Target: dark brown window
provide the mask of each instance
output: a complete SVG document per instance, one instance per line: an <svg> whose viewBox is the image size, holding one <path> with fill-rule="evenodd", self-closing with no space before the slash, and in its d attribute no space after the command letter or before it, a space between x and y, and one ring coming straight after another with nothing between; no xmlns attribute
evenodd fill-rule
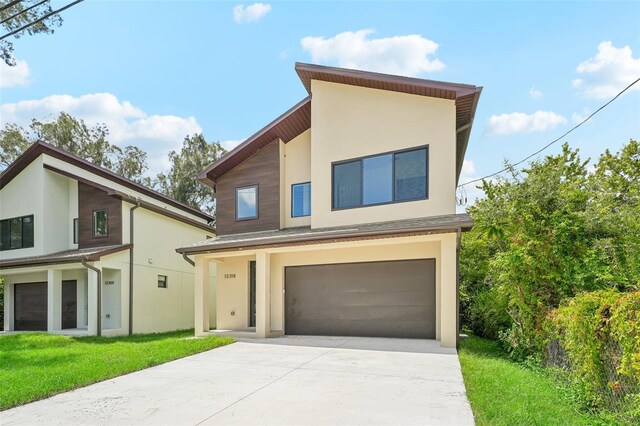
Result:
<svg viewBox="0 0 640 426"><path fill-rule="evenodd" d="M93 237L106 237L108 234L108 222L107 211L105 208L100 210L93 210Z"/></svg>
<svg viewBox="0 0 640 426"><path fill-rule="evenodd" d="M0 222L0 250L7 250L34 247L34 215L30 215L26 216L2 220Z"/></svg>
<svg viewBox="0 0 640 426"><path fill-rule="evenodd" d="M168 277L164 275L158 275L158 288L167 288L168 282Z"/></svg>
<svg viewBox="0 0 640 426"><path fill-rule="evenodd" d="M334 163L332 167L332 206L334 210L393 203L424 199L428 198L428 146L406 150L376 155Z"/></svg>
<svg viewBox="0 0 640 426"><path fill-rule="evenodd" d="M256 185L236 188L236 220L241 220L254 219L258 218L258 186Z"/></svg>

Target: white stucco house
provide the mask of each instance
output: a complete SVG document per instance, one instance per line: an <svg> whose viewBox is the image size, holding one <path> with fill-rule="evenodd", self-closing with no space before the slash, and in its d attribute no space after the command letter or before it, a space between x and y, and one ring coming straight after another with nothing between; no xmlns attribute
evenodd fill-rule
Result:
<svg viewBox="0 0 640 426"><path fill-rule="evenodd" d="M158 332L192 328L194 324L194 268L187 258L175 252L175 247L213 237L212 217L134 182L43 142L36 142L0 175L0 277L4 280L5 302L4 309L5 331L37 330L59 333L114 336L132 333ZM203 279L215 297L215 264ZM215 325L215 302L210 299L212 320Z"/></svg>
<svg viewBox="0 0 640 426"><path fill-rule="evenodd" d="M195 257L195 324L197 336L207 334L211 326L209 270L216 265L216 328L249 336L272 337L292 334L395 337L437 339L444 347L455 347L459 336L458 313L458 250L461 233L474 225L467 214L456 214L456 189L482 87L298 63L295 69L309 95L206 169L197 178L216 189L217 200L216 237L180 247L177 252Z"/></svg>

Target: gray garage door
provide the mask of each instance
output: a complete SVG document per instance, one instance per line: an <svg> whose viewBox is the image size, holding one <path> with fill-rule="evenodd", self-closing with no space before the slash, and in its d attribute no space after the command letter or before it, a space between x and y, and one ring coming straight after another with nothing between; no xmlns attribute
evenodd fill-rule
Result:
<svg viewBox="0 0 640 426"><path fill-rule="evenodd" d="M15 313L14 320L14 330L47 331L47 282L44 283L30 283L16 284L14 288Z"/></svg>
<svg viewBox="0 0 640 426"><path fill-rule="evenodd" d="M304 266L287 267L285 271L285 333L291 335L323 335L422 338L435 339L435 261L431 259Z"/></svg>

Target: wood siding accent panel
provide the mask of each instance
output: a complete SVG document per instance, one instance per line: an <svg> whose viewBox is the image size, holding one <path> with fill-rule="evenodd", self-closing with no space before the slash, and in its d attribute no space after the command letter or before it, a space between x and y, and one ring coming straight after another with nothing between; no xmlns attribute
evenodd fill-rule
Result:
<svg viewBox="0 0 640 426"><path fill-rule="evenodd" d="M280 193L279 184L280 180L279 151L279 143L276 139L257 153L231 170L218 180L216 185L217 211L216 234L220 235L280 229ZM258 219L236 220L235 201L236 188L258 184Z"/></svg>
<svg viewBox="0 0 640 426"><path fill-rule="evenodd" d="M122 201L116 198L110 196L104 191L78 181L79 238L78 243L79 249L94 247L118 245L122 244ZM92 230L93 224L93 210L107 209L107 227L108 235L105 237L98 237L94 238Z"/></svg>

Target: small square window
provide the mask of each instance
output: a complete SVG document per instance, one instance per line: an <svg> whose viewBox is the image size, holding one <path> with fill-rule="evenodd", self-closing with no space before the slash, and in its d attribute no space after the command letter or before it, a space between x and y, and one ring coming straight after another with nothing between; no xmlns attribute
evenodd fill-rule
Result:
<svg viewBox="0 0 640 426"><path fill-rule="evenodd" d="M107 212L106 208L101 210L97 210L93 211L93 237L104 237L108 235L108 223Z"/></svg>
<svg viewBox="0 0 640 426"><path fill-rule="evenodd" d="M252 186L244 187L236 189L236 220L253 219L258 218L258 188L256 184Z"/></svg>
<svg viewBox="0 0 640 426"><path fill-rule="evenodd" d="M167 288L168 282L168 277L164 275L158 275L158 288Z"/></svg>
<svg viewBox="0 0 640 426"><path fill-rule="evenodd" d="M310 183L302 183L298 184L292 184L292 200L291 217L300 217L309 216L311 213L310 206L311 202Z"/></svg>

